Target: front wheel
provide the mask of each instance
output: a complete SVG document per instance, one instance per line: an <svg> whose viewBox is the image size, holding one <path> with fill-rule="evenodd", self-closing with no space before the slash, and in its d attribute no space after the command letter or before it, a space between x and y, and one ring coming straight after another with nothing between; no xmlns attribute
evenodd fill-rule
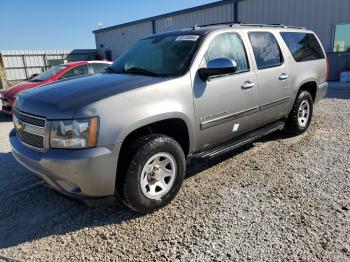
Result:
<svg viewBox="0 0 350 262"><path fill-rule="evenodd" d="M295 135L298 135L304 133L308 128L311 122L313 113L313 100L311 95L308 91L304 90L303 90L298 93L297 98L294 104L291 112L289 116L288 117L286 124L286 130L291 133Z"/></svg>
<svg viewBox="0 0 350 262"><path fill-rule="evenodd" d="M140 213L149 213L158 209L169 203L177 194L183 182L184 178L186 165L184 153L180 145L173 139L164 135L149 135L136 140L131 147L134 153L131 161L127 169L125 176L123 188L123 199L126 205L132 209Z"/></svg>

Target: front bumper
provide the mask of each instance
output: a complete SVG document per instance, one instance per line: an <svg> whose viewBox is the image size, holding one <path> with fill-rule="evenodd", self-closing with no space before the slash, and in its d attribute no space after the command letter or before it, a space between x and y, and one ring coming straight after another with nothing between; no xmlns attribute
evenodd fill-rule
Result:
<svg viewBox="0 0 350 262"><path fill-rule="evenodd" d="M117 158L111 149L106 147L99 147L88 149L75 150L55 149L50 149L45 152L41 152L33 150L25 146L18 138L13 129L9 137L12 149L12 154L19 163L37 175L42 179L51 187L57 191L67 196L82 200L86 200L98 198L114 197L115 189L115 183L117 163Z"/></svg>
<svg viewBox="0 0 350 262"><path fill-rule="evenodd" d="M324 82L320 84L319 83L317 90L316 96L315 103L317 103L326 96L328 88L328 82Z"/></svg>

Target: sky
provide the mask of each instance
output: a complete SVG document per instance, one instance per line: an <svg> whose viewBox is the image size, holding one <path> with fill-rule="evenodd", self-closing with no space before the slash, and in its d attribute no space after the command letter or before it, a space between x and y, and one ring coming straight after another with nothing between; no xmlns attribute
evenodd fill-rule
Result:
<svg viewBox="0 0 350 262"><path fill-rule="evenodd" d="M51 0L0 0L0 50L21 50L64 49L96 48L94 37L92 31L99 28L98 23L103 23L102 27L106 27L149 17L200 5L215 2L215 0L104 0L61 0L57 1Z"/></svg>

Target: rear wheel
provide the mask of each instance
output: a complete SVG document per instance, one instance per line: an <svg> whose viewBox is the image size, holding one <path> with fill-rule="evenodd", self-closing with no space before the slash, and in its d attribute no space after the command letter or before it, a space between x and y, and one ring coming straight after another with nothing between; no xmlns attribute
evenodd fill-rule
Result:
<svg viewBox="0 0 350 262"><path fill-rule="evenodd" d="M138 139L132 144L131 149L133 152L132 159L126 171L123 188L123 199L125 204L132 209L141 213L148 213L158 209L168 204L177 194L183 182L186 166L184 153L180 145L173 139L164 135L150 135Z"/></svg>
<svg viewBox="0 0 350 262"><path fill-rule="evenodd" d="M308 91L304 90L303 90L298 93L298 94L297 98L294 104L291 112L289 116L288 117L286 124L286 130L291 133L297 135L304 133L308 128L311 122L313 113L313 100L311 95Z"/></svg>

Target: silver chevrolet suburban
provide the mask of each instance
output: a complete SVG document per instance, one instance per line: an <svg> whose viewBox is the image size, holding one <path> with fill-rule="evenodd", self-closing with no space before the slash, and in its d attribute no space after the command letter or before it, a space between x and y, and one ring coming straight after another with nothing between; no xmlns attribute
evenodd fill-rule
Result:
<svg viewBox="0 0 350 262"><path fill-rule="evenodd" d="M16 98L13 116L14 128L9 135L14 156L22 165L36 174L51 187L63 194L88 202L99 200L112 200L118 197L130 208L141 213L151 212L168 204L177 194L184 180L187 159L207 159L220 155L275 131L284 129L295 135L303 133L309 127L313 112L313 105L325 96L327 89L328 65L323 47L314 32L302 28L273 25L222 24L197 27L154 35L139 41L123 55L104 73L79 79L51 84L23 93Z"/></svg>

